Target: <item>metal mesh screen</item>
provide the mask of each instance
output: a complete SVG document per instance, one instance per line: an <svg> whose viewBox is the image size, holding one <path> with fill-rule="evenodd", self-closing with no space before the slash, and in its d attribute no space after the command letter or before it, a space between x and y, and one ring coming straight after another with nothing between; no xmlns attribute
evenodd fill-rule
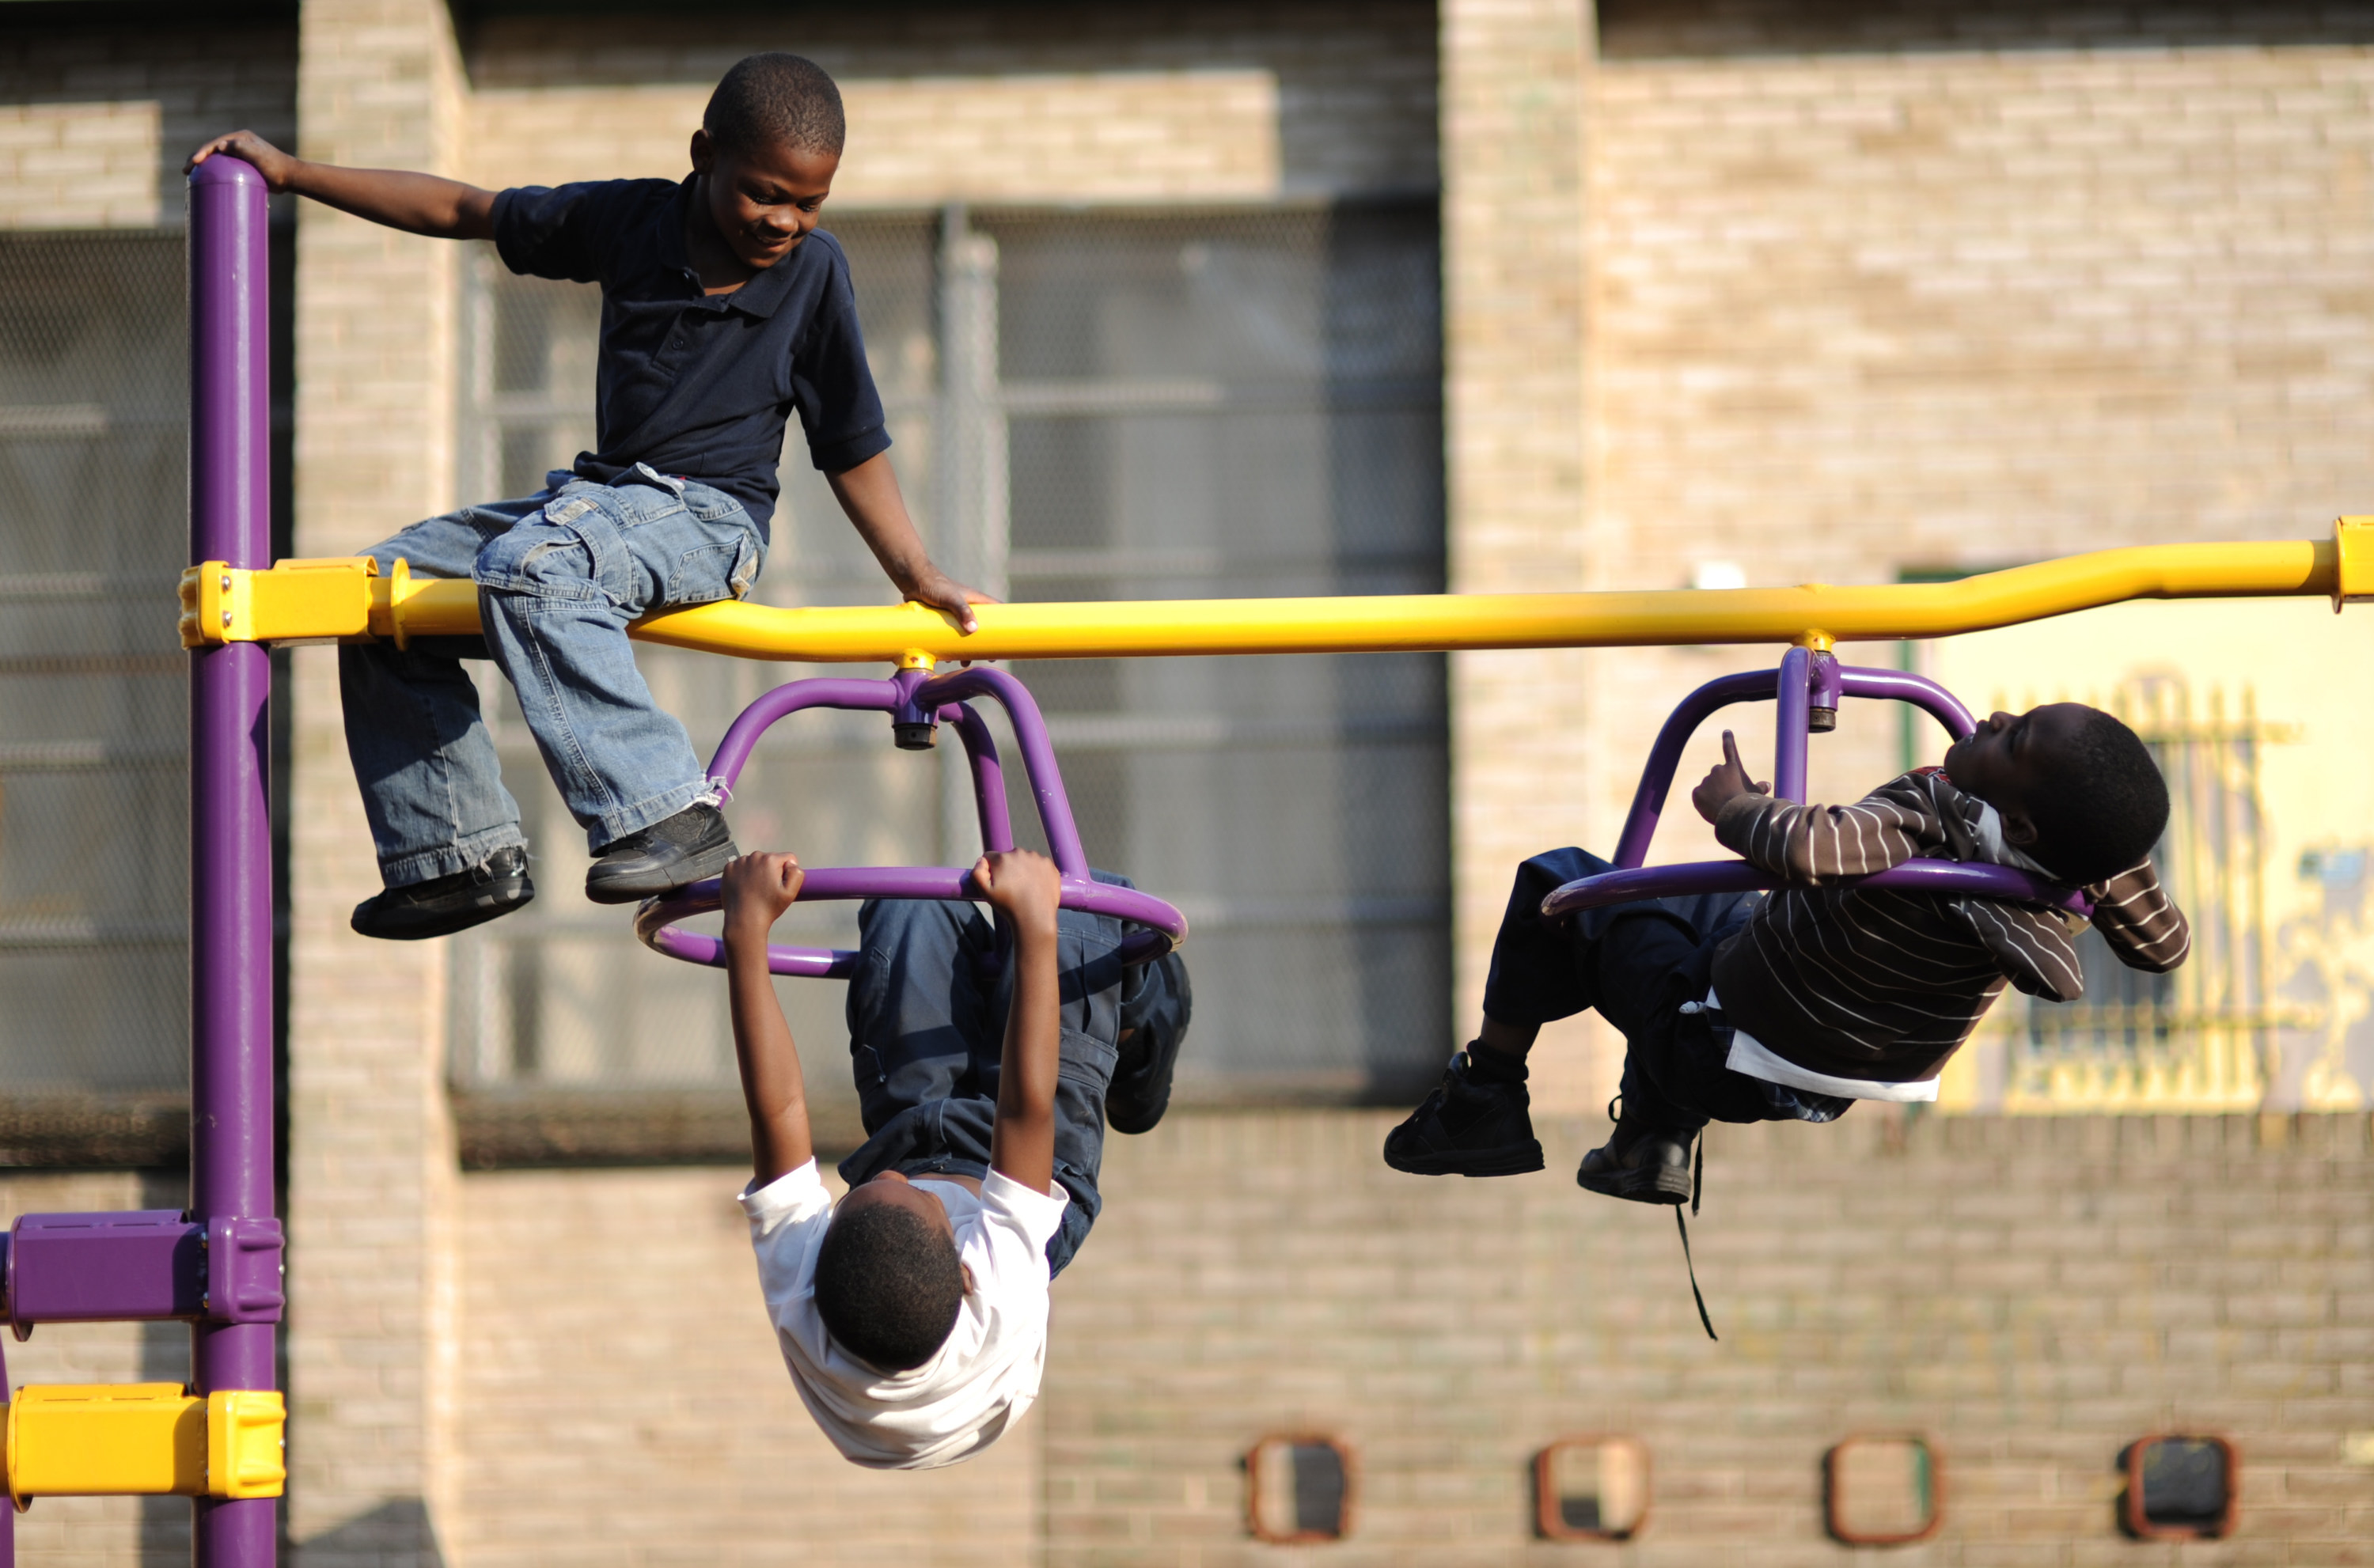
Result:
<svg viewBox="0 0 2374 1568"><path fill-rule="evenodd" d="M0 1094L170 1092L186 1085L187 989L186 661L174 634L171 591L185 553L186 334L183 244L178 233L0 234Z"/></svg>
<svg viewBox="0 0 2374 1568"><path fill-rule="evenodd" d="M870 356L888 407L901 485L939 559L980 585L1021 600L1432 591L1443 580L1436 214L1430 206L1137 215L1008 212L835 219L830 228L850 252ZM1181 1077L1182 1098L1399 1093L1437 1069L1448 1024L1448 841L1442 661L1398 658L1037 661L1017 667L1046 708L1090 858L1183 905L1199 1013ZM734 1083L723 988L715 975L641 954L620 917L582 902L583 838L553 795L501 680L488 671L488 708L537 853L538 903L455 942L455 1075L464 1084L586 1088ZM772 731L739 786L731 813L742 845L794 848L808 864L963 862L979 849L953 742L936 757L894 752L879 718L806 714ZM472 429L483 493L525 494L590 441L594 291L511 277L489 260L474 275ZM781 604L886 603L892 591L803 452L794 425L760 602ZM738 708L769 685L820 672L644 649L638 655L660 701L685 720L704 757ZM779 986L808 1058L812 1097L847 1100L839 985ZM782 928L792 941L853 943L853 907L796 907Z"/></svg>

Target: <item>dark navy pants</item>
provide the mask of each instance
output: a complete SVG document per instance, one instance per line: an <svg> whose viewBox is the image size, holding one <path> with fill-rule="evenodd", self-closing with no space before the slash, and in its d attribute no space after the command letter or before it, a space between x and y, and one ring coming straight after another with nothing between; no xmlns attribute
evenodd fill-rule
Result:
<svg viewBox="0 0 2374 1568"><path fill-rule="evenodd" d="M849 987L847 1007L853 1072L868 1141L838 1166L852 1186L890 1168L906 1175L987 1176L1011 987L1010 967L999 960L995 927L982 911L967 902L870 899L860 909L863 963ZM1054 1176L1072 1201L1047 1250L1052 1271L1061 1272L1085 1238L1101 1206L1097 1185L1110 1100L1115 1127L1143 1132L1160 1117L1193 1005L1182 960L1176 954L1145 965L1124 966L1116 953L1126 928L1113 919L1064 910L1058 917L1061 1050L1055 1102ZM1097 880L1130 886L1122 877L1097 872Z"/></svg>
<svg viewBox="0 0 2374 1568"><path fill-rule="evenodd" d="M1487 1016L1509 1024L1540 1024L1594 1008L1625 1036L1628 1045L1621 1091L1625 1116L1663 1130L1694 1134L1710 1119L1734 1123L1786 1118L1827 1123L1853 1105L1853 1101L1773 1083L1732 1071L1726 1064L1733 1032L1720 1013L1703 1008L1715 950L1751 917L1761 894L1722 894L1626 903L1550 920L1539 914L1542 899L1566 883L1615 869L1609 861L1570 847L1536 856L1521 864L1495 945L1484 1002Z"/></svg>

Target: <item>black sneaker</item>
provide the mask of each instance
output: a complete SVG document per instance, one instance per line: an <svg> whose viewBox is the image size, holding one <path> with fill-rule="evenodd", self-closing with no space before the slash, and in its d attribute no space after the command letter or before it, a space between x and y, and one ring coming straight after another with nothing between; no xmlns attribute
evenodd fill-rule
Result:
<svg viewBox="0 0 2374 1568"><path fill-rule="evenodd" d="M604 850L588 872L585 891L590 901L605 904L625 904L668 894L719 872L738 854L723 814L716 806L698 804L616 842Z"/></svg>
<svg viewBox="0 0 2374 1568"><path fill-rule="evenodd" d="M485 862L465 871L384 891L357 907L350 917L350 928L363 936L384 940L418 940L453 933L498 918L530 902L535 896L524 848L511 845L494 851Z"/></svg>
<svg viewBox="0 0 2374 1568"><path fill-rule="evenodd" d="M1472 1056L1464 1050L1452 1058L1440 1083L1411 1116L1388 1134L1382 1154L1389 1167L1411 1174L1493 1176L1529 1173L1545 1168L1544 1152L1530 1125L1528 1090L1523 1082L1479 1082L1471 1076Z"/></svg>
<svg viewBox="0 0 2374 1568"><path fill-rule="evenodd" d="M1689 1201L1693 1188L1689 1157L1695 1135L1654 1129L1636 1122L1619 1119L1608 1142L1585 1155L1576 1179L1585 1190L1649 1204L1680 1205Z"/></svg>

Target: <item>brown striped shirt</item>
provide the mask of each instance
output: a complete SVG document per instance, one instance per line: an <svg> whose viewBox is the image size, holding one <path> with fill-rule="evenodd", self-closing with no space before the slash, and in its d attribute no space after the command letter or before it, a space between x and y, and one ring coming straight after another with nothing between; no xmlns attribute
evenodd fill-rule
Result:
<svg viewBox="0 0 2374 1568"><path fill-rule="evenodd" d="M1986 851L1978 831L1986 808L1933 766L1898 777L1853 806L1801 805L1765 795L1735 796L1715 824L1718 840L1786 883L1768 895L1747 925L1716 952L1711 976L1727 1017L1781 1058L1815 1071L1872 1082L1906 1082L1933 1078L2009 980L2019 991L2061 1002L2082 997L2085 983L2072 940L2080 923L2061 912L2004 901L1838 885L1837 879L1875 873L1916 857L1966 860L2003 860ZM2094 926L2129 967L2163 973L2181 964L2189 950L2189 928L2146 860L2094 889Z"/></svg>

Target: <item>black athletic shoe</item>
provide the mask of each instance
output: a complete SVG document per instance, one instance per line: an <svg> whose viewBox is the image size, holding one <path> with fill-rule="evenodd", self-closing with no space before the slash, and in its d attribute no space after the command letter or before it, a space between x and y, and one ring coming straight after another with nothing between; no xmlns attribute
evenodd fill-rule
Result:
<svg viewBox="0 0 2374 1568"><path fill-rule="evenodd" d="M1585 1155L1576 1179L1585 1190L1649 1204L1680 1205L1689 1201L1692 1191L1690 1155L1694 1136L1660 1130L1620 1119L1607 1143Z"/></svg>
<svg viewBox="0 0 2374 1568"><path fill-rule="evenodd" d="M1410 1117L1388 1134L1382 1153L1387 1165L1410 1174L1493 1176L1528 1173L1545 1168L1544 1152L1530 1125L1528 1091L1523 1082L1480 1082L1471 1076L1472 1056L1465 1050L1453 1057L1440 1084Z"/></svg>
<svg viewBox="0 0 2374 1568"><path fill-rule="evenodd" d="M698 804L614 843L602 852L587 873L585 891L590 901L605 904L622 904L669 894L699 880L718 874L738 853L722 813L714 806Z"/></svg>
<svg viewBox="0 0 2374 1568"><path fill-rule="evenodd" d="M418 940L453 933L495 919L530 902L535 896L524 848L515 846L496 849L485 862L463 872L401 887L388 889L358 906L350 917L350 928L363 936L385 940Z"/></svg>

